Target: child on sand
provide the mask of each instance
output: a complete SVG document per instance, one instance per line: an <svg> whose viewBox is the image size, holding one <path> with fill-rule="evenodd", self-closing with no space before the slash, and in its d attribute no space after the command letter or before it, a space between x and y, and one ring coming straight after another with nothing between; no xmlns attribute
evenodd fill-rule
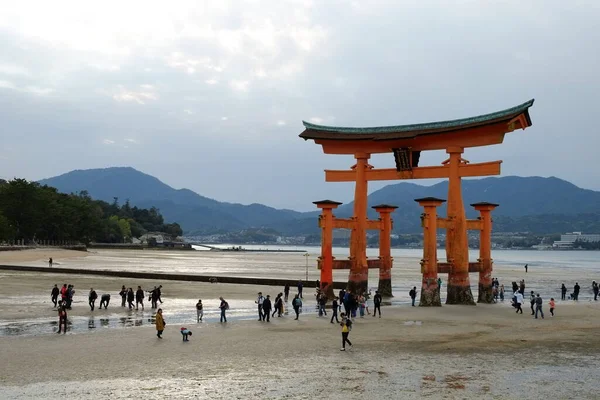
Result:
<svg viewBox="0 0 600 400"><path fill-rule="evenodd" d="M188 336L192 336L192 332L185 327L182 327L180 330L181 333L183 337L183 341L185 342L189 341L188 338Z"/></svg>
<svg viewBox="0 0 600 400"><path fill-rule="evenodd" d="M554 316L555 302L554 298L551 298L549 302L550 312L552 317Z"/></svg>

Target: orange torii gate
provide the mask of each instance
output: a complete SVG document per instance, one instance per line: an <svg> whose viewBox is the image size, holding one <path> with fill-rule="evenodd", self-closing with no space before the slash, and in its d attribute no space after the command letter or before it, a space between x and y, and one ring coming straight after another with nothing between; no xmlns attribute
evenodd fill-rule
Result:
<svg viewBox="0 0 600 400"><path fill-rule="evenodd" d="M470 286L467 233L468 226L462 198L461 181L462 177L488 176L500 174L501 161L472 164L462 157L465 148L501 144L506 133L532 126L528 110L534 104L532 100L518 106L494 113L469 118L439 122L410 125L366 128L331 127L303 122L306 129L300 134L301 138L314 140L326 154L353 155L357 163L348 171L325 170L326 182L355 182L355 189L353 217L342 225L351 229L350 258L341 263L335 263L331 254L331 238L323 239L320 263L321 271L321 283L324 287L331 284L332 269L338 267L350 267L348 289L353 292L367 291L368 282L368 268L375 265L368 260L366 254L366 230L380 228L382 224L377 225L367 219L368 181L414 179L449 178L449 185L446 220L436 222L447 230L446 241L447 263L435 268L442 268L448 272L447 304L474 304ZM419 167L420 152L428 150L445 150L449 157L440 166ZM376 169L368 163L370 156L379 153L394 153L396 168L386 169ZM335 227L332 210L339 204L316 202L323 211L320 221L324 234ZM437 282L429 284L429 290L437 289Z"/></svg>

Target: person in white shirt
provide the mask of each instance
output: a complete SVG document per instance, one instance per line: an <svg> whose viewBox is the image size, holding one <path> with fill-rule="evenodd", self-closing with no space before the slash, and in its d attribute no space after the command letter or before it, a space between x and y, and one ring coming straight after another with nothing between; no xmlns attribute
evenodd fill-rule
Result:
<svg viewBox="0 0 600 400"><path fill-rule="evenodd" d="M254 302L258 305L258 309L259 321L264 321L265 317L264 313L263 312L263 303L265 298L263 296L261 291L260 293L259 291L257 300Z"/></svg>
<svg viewBox="0 0 600 400"><path fill-rule="evenodd" d="M516 313L519 313L523 314L523 311L521 307L523 303L524 300L523 295L521 292L517 291L515 294L516 301L515 299L516 307Z"/></svg>

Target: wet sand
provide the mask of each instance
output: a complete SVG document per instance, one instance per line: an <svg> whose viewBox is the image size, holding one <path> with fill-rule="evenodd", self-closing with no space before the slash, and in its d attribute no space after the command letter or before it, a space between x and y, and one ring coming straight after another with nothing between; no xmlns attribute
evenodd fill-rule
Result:
<svg viewBox="0 0 600 400"><path fill-rule="evenodd" d="M516 315L506 300L503 304L430 308L411 307L403 302L383 308L384 318L357 318L350 337L355 349L340 353L340 327L308 311L295 322L291 316L275 318L269 323L259 322L252 316L256 292L275 294L282 289L276 287L177 282L164 282L164 308L167 325L163 340L157 339L151 321L152 311L139 312L122 310L117 292L121 285L151 287L158 282L132 282L126 279L70 275L3 273L0 277L0 314L2 319L16 321L35 318L56 318L48 295L52 285L63 281L76 284L76 301L69 317L75 321L93 319L98 326L92 330L74 331L58 336L50 327L33 335L0 337L0 353L7 362L0 363L0 398L60 398L64 396L86 398L203 398L232 399L330 398L334 399L403 398L597 398L597 384L600 374L597 365L600 343L600 302L591 302L585 286L580 303L557 302L556 318L549 318L548 306L544 304L546 319L533 319L525 306L523 315ZM588 279L557 268L549 268L527 275L528 289L554 287L557 282ZM110 310L89 312L86 299L89 287L112 293ZM396 260L395 279L404 280L403 287L418 283L419 275L413 260ZM230 323L217 323L216 304L219 295L224 295L231 304ZM100 329L102 321L127 316L144 321L141 325L123 324L122 329ZM505 284L524 275L518 266L506 266L494 272ZM193 306L199 296L205 301L205 311L213 312L204 323L196 324ZM63 258L67 264L101 263L91 255ZM284 274L297 275L305 268L292 256L286 256L291 267ZM181 326L188 326L194 333L189 342L183 344L179 330ZM313 293L307 292L306 308L311 311ZM252 255L249 262L259 262L261 255ZM23 262L34 262L35 254Z"/></svg>
<svg viewBox="0 0 600 400"><path fill-rule="evenodd" d="M454 398L597 398L597 355L600 351L600 307L595 303L561 306L557 317L536 320L528 315L515 315L510 307L503 305L483 305L475 307L447 306L440 308L384 307L384 318L357 318L350 337L354 345L353 351L340 352L340 328L314 315L302 315L298 322L289 317L275 318L269 323L254 321L234 321L226 323L185 324L195 332L188 343L182 343L178 325L167 324L163 340L157 339L152 326L100 331L94 334L45 335L33 337L0 337L0 351L6 361L0 365L0 398L27 398L36 393L48 398L58 398L60 393L98 398L111 396L124 397L140 395L152 399L164 397L190 398L196 395L202 398L365 398L416 398L423 396Z"/></svg>

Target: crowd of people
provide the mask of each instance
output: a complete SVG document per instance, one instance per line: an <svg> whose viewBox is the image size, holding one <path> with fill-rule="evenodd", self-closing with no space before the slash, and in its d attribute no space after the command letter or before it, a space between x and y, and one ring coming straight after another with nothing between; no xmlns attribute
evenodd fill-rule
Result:
<svg viewBox="0 0 600 400"><path fill-rule="evenodd" d="M370 315L381 318L382 297L378 290L373 297L373 312L369 311L368 301L371 297L371 292L353 293L349 290L342 289L331 301L331 307L327 307L329 297L325 290L320 290L318 283L315 295L317 313L319 317L328 317L328 308L331 313L330 323L339 323L342 328L342 351L346 351L346 344L352 349L352 345L348 338L355 318ZM127 288L124 284L119 293L121 297L121 307L135 308L144 310L144 301L147 295L152 309L156 309L155 324L158 338L162 338L166 323L158 303L162 304L162 285L155 286L152 290L144 291L140 285L135 292L132 287ZM288 315L287 308L291 288L287 283L282 292L278 293L273 301L268 293L265 297L260 291L255 301L259 321L270 322L271 317ZM74 285L65 283L60 289L55 284L51 292L51 299L58 312L59 322L58 333L67 333L67 311L71 310L75 290ZM520 279L519 283L512 281L512 306L516 309L516 313L523 313L525 289L525 281ZM543 300L539 293L530 290L529 296L531 316L544 318ZM303 307L303 285L300 280L297 285L298 291L294 296L291 305L295 314L294 320L299 320ZM498 278L492 278L494 301L504 301L505 293L504 285L500 284ZM229 304L224 298L219 297L220 323L226 323ZM88 297L89 310L94 311L98 293L91 287ZM204 306L200 298L196 304L197 323L203 322ZM105 293L100 296L100 309L109 307L110 293ZM573 287L573 291L569 296L570 300L578 301L581 288L577 282ZM188 328L182 326L181 331L184 341L188 341L192 333ZM555 315L556 302L553 297L548 301L551 317ZM414 286L408 293L414 307L418 291ZM599 288L598 282L592 281L592 288L595 302L598 298ZM563 282L561 289L561 300L566 300L568 291ZM438 289L442 281L438 280Z"/></svg>

